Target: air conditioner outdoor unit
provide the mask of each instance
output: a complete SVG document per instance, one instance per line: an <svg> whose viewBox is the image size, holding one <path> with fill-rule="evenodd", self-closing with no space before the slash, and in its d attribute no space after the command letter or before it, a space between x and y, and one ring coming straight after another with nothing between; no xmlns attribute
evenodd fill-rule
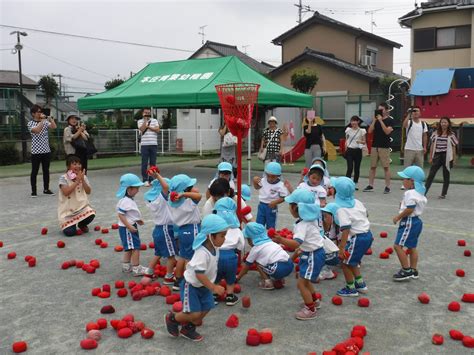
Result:
<svg viewBox="0 0 474 355"><path fill-rule="evenodd" d="M372 65L372 59L370 55L364 55L362 59L362 64L363 66L367 66L367 67Z"/></svg>

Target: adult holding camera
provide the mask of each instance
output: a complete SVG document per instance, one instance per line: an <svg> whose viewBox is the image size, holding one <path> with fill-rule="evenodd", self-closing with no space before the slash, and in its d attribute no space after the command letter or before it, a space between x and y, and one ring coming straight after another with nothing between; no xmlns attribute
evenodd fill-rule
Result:
<svg viewBox="0 0 474 355"><path fill-rule="evenodd" d="M64 130L63 139L63 143L66 156L74 155L80 158L82 167L87 173L88 156L87 143L86 143L89 139L89 135L86 129L85 124L80 122L80 118L75 115L68 115L67 120L68 126Z"/></svg>
<svg viewBox="0 0 474 355"><path fill-rule="evenodd" d="M142 111L142 119L138 120L137 124L140 132L141 142L140 140L141 158L142 156L141 165L142 180L148 188L153 178L147 174L148 166L152 166L156 165L156 159L158 147L157 141L158 137L157 133L161 130L158 121L151 116L151 108L144 108Z"/></svg>
<svg viewBox="0 0 474 355"><path fill-rule="evenodd" d="M384 194L390 193L391 176L390 171L390 136L393 131L393 120L389 115L389 108L387 103L383 102L379 104L378 108L375 112L375 117L372 121L368 129L368 134L373 133L373 142L370 156L371 158L369 176L369 185L362 191L369 192L374 190L374 183L376 172L376 170L379 160L384 170L385 184Z"/></svg>
<svg viewBox="0 0 474 355"><path fill-rule="evenodd" d="M49 188L49 180L50 182L49 170L51 158L51 151L49 143L49 137L48 133L50 128L54 130L57 126L53 118L46 115L42 112L42 108L38 105L33 105L30 111L32 118L27 125L31 135L31 158L32 168L30 177L31 191L31 197L37 197L37 188L36 181L40 165L42 166L43 178L43 193L46 195L55 195Z"/></svg>
<svg viewBox="0 0 474 355"><path fill-rule="evenodd" d="M312 164L313 159L317 157L323 157L325 153L324 150L325 138L323 133L322 126L318 125L315 117L309 117L304 119L303 124L303 129L306 140L304 155L305 159L305 165L309 168Z"/></svg>
<svg viewBox="0 0 474 355"><path fill-rule="evenodd" d="M406 142L404 148L404 166L407 167L413 165L423 168L424 159L424 155L427 151L427 143L428 139L427 135L428 129L427 124L420 119L421 113L420 107L415 106L410 108L403 122L403 127L406 131Z"/></svg>

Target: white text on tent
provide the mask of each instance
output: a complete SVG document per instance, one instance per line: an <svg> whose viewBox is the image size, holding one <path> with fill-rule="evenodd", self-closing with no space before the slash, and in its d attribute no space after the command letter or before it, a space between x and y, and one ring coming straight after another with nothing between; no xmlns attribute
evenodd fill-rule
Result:
<svg viewBox="0 0 474 355"><path fill-rule="evenodd" d="M144 77L141 81L141 83L151 83L159 81L185 80L206 80L211 78L214 73L212 72L208 72L206 73L184 74L174 74L158 76L152 76L154 77L148 76Z"/></svg>

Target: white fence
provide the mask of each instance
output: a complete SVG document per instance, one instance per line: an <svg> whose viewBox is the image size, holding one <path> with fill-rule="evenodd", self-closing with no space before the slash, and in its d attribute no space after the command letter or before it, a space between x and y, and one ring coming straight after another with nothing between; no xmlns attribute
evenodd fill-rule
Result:
<svg viewBox="0 0 474 355"><path fill-rule="evenodd" d="M171 154L196 154L200 155L207 154L219 154L221 145L221 137L216 129L162 129L157 135L158 154L162 155ZM137 153L140 151L139 136L139 129L108 129L106 130L98 130L98 134L93 136L95 145L99 154L116 154ZM247 152L247 138L244 142L243 150Z"/></svg>

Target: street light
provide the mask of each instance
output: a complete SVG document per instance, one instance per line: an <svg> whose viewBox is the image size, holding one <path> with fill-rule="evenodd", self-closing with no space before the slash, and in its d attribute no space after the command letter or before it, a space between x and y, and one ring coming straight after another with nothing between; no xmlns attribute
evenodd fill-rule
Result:
<svg viewBox="0 0 474 355"><path fill-rule="evenodd" d="M18 31L14 31L10 33L10 35L17 34L17 43L15 46L15 50L18 54L19 70L19 75L20 97L20 121L21 129L22 151L22 158L23 162L26 162L27 154L27 146L26 142L27 136L27 130L24 110L23 109L23 87L22 76L21 55L21 51L23 47L20 40L20 36L27 36L27 32Z"/></svg>

